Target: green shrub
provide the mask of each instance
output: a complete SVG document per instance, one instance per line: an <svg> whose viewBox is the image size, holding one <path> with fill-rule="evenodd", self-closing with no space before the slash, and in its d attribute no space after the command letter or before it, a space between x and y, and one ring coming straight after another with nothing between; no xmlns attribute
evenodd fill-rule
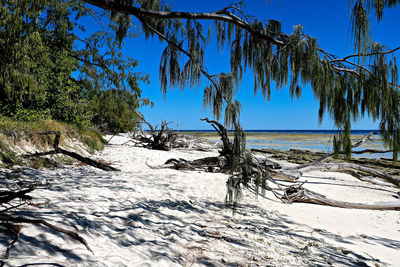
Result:
<svg viewBox="0 0 400 267"><path fill-rule="evenodd" d="M107 141L104 139L99 131L92 129L83 129L79 131L79 133L84 144L86 144L89 149L90 154L96 152L94 151L99 151L104 149L104 145Z"/></svg>
<svg viewBox="0 0 400 267"><path fill-rule="evenodd" d="M54 135L39 135L40 132L54 131L58 131L61 133L60 146L66 145L65 140L74 138L79 140L83 143L86 144L90 153L104 149L104 145L106 142L99 131L91 128L78 129L75 125L59 122L49 119L34 121L29 121L25 122L16 120L8 117L0 116L0 138L7 140L9 144L17 144L24 140L28 141L38 149L46 150L52 148L54 140ZM20 164L21 160L9 149L4 141L0 145L0 159L7 164ZM43 163L37 162L38 167ZM42 165L48 165L46 162Z"/></svg>
<svg viewBox="0 0 400 267"><path fill-rule="evenodd" d="M139 102L136 96L122 90L103 90L92 100L93 114L92 123L97 127L104 131L115 134L117 133L133 131L136 127L139 117L136 112L139 107Z"/></svg>

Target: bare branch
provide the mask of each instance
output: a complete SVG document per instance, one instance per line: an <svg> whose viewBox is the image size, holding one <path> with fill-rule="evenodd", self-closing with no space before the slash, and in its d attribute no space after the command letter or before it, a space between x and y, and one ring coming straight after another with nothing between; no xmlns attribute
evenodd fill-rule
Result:
<svg viewBox="0 0 400 267"><path fill-rule="evenodd" d="M32 154L22 155L25 157L32 157L43 156L47 155L58 154L60 153L66 155L82 162L88 165L107 171L120 171L120 170L116 168L95 160L82 156L77 153L70 151L68 151L59 147L60 137L60 132L58 131L47 131L49 132L45 132L37 133L43 135L55 134L55 137L53 145L54 150L46 152L41 152Z"/></svg>

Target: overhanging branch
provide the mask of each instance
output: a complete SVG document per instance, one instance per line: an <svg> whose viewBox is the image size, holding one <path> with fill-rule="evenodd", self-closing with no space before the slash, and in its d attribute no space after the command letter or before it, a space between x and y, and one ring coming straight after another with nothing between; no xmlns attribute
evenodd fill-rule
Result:
<svg viewBox="0 0 400 267"><path fill-rule="evenodd" d="M119 1L107 0L85 0L83 1L106 10L132 15L136 17L143 22L143 18L147 17L163 19L180 19L203 20L210 20L227 22L247 31L254 36L264 40L269 43L281 47L285 47L286 42L277 39L268 34L268 32L262 32L254 28L253 26L241 9L232 5L222 9L210 12L180 12L160 10L161 11L147 9L124 4ZM395 52L400 49L400 46L392 50L384 52L369 53L363 54L353 54L340 59L318 47L319 51L329 58L328 62L332 67L335 72L340 73L346 72L358 77L361 75L360 71L366 71L369 75L373 76L373 73L369 69L364 66L348 61L348 59L356 57L363 57L381 54L390 54ZM191 58L191 55L186 51L173 42L173 44L161 33L157 31L149 25L143 25L163 39L177 48ZM202 74L216 86L215 82L209 74L201 67ZM245 18L244 20L228 10L231 9L236 10ZM360 70L358 71L344 65L337 66L336 64L345 63L356 67ZM393 83L389 83L391 86L400 87L400 85ZM311 38L308 35L303 35L307 38Z"/></svg>
<svg viewBox="0 0 400 267"><path fill-rule="evenodd" d="M116 1L102 0L104 1L88 0L83 1L96 6L102 8L106 10L118 12L132 15L138 18L143 17L152 17L166 19L185 19L208 20L215 20L227 22L231 23L239 27L248 31L258 37L263 39L268 42L275 45L280 46L284 45L284 42L281 41L274 38L269 35L254 30L251 24L241 19L230 12L225 8L224 9L212 12L182 12L160 11L150 10L137 7L120 4Z"/></svg>

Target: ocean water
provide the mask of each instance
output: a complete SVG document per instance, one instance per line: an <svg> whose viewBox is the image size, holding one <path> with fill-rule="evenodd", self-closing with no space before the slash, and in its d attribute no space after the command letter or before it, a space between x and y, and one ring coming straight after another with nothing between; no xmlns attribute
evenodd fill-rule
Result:
<svg viewBox="0 0 400 267"><path fill-rule="evenodd" d="M335 135L339 131L330 130L246 130L246 144L247 148L268 149L277 149L281 150L298 149L319 152L331 153L333 150L332 146L334 133ZM353 130L351 133L351 139L355 142L362 138L365 135L371 132L377 133L371 137L372 142L368 140L361 146L353 150L357 151L367 149L384 150L386 149L379 133L379 130ZM208 139L213 142L217 142L219 138L216 131L204 130L188 130L179 132L196 135ZM353 157L376 158L391 158L393 153L375 153L373 154L353 154Z"/></svg>
<svg viewBox="0 0 400 267"><path fill-rule="evenodd" d="M246 133L279 133L283 134L287 133L308 134L336 134L340 132L337 130L322 130L318 129L316 130L245 130ZM351 134L358 135L363 135L367 134L371 132L379 133L381 131L379 130L351 130ZM195 132L198 133L216 133L216 131L214 130L180 130L180 132L187 133ZM229 132L233 132L233 130L229 130Z"/></svg>

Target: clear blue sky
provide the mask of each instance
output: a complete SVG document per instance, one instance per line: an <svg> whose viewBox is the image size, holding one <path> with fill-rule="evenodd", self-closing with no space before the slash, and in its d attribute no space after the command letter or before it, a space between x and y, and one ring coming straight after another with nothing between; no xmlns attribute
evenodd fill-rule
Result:
<svg viewBox="0 0 400 267"><path fill-rule="evenodd" d="M344 56L353 52L351 42L348 38L350 13L348 0L246 0L245 14L256 16L261 20L273 19L281 21L283 31L290 34L294 25L302 24L306 34L316 37L321 48L339 56ZM143 96L147 96L155 103L154 108L145 107L140 110L151 123L158 124L162 120L173 121L172 127L175 128L178 122L180 129L212 129L209 125L199 120L205 116L212 117L208 111L203 111L202 104L203 88L192 89L188 88L182 92L178 89L170 88L164 101L160 87L158 71L161 54L165 45L157 39L145 41L144 36L127 40L124 44L124 53L139 60L137 71L150 74L150 85L142 85ZM321 125L318 124L318 112L319 104L315 101L309 86L303 89L302 97L298 100L290 100L288 89L284 88L278 91L272 86L271 102L265 101L260 93L254 97L252 71L248 71L239 88L237 98L242 104L241 122L245 129L333 129L333 124L330 118L326 115ZM393 48L400 45L400 18L400 8L384 10L384 19L378 23L372 19L373 39ZM180 0L170 0L173 10L202 12L218 10L235 1L233 0L204 0L200 1ZM215 42L211 42L206 51L205 63L210 73L229 72L229 49L218 54ZM353 129L377 129L379 122L373 122L370 118L365 118L353 124Z"/></svg>

